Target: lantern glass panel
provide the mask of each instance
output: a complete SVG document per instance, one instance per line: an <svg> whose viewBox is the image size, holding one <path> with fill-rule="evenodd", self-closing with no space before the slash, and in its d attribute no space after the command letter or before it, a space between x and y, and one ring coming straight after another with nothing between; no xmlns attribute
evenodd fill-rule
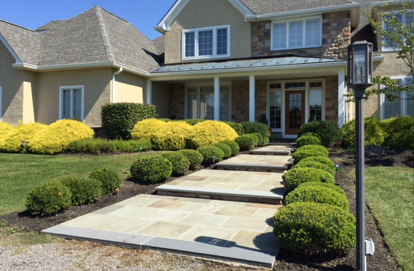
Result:
<svg viewBox="0 0 414 271"><path fill-rule="evenodd" d="M359 84L367 83L367 46L365 45L357 45L359 46L354 46L353 58L354 78L354 83Z"/></svg>

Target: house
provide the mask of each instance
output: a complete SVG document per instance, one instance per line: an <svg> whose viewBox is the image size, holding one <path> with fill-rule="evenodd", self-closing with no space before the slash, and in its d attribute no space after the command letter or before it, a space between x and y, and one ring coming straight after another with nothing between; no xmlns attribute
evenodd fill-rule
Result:
<svg viewBox="0 0 414 271"><path fill-rule="evenodd" d="M177 0L155 28L164 35L152 42L130 24L99 7L95 7L71 19L53 22L33 31L0 20L0 96L2 107L0 115L5 122L15 123L19 120L48 123L60 118L77 117L92 127L100 127L100 108L104 103L124 101L154 103L160 116L179 119L194 118L239 121L255 121L265 114L274 133L286 138L295 138L300 125L312 119L327 120L341 126L353 117L353 105L345 102L344 94L349 91L346 85L347 61L347 48L353 40L365 39L375 44L374 75L391 76L406 79L408 73L403 64L395 59L395 53L386 51L381 45L381 40L368 25L363 12L374 12L385 3L368 0L353 1L345 0L208 0ZM386 117L388 104L382 96L367 101L366 116Z"/></svg>

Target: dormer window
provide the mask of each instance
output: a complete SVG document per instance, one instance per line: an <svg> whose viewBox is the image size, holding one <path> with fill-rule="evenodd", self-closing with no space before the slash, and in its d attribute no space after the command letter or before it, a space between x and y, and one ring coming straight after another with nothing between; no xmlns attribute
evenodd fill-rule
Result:
<svg viewBox="0 0 414 271"><path fill-rule="evenodd" d="M272 50L281 50L296 49L305 48L320 47L322 44L322 22L321 17L311 17L313 18L291 20L287 21L277 21L273 22L271 30L272 42Z"/></svg>
<svg viewBox="0 0 414 271"><path fill-rule="evenodd" d="M205 28L186 30L183 31L183 50L182 55L183 60L201 59L210 58L230 57L230 26L219 26L217 27L209 28Z"/></svg>

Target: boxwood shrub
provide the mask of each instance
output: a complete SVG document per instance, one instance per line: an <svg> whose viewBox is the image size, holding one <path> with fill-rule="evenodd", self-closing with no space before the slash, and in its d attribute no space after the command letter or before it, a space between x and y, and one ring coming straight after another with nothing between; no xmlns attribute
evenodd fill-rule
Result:
<svg viewBox="0 0 414 271"><path fill-rule="evenodd" d="M152 141L154 149L161 150L169 150L174 151L184 149L186 145L186 139L189 133L193 127L185 122L183 121L177 121L173 122L169 122L161 127L154 133L152 137Z"/></svg>
<svg viewBox="0 0 414 271"><path fill-rule="evenodd" d="M145 157L140 157L133 162L130 169L131 176L139 180L146 181L146 182L155 183L163 181L170 177L173 169L172 164L167 158L160 156L143 156Z"/></svg>
<svg viewBox="0 0 414 271"><path fill-rule="evenodd" d="M122 177L119 172L113 169L107 168L102 168L104 169L99 169L94 171L90 173L89 178L91 178L99 181L101 184L102 193L105 195L109 195L116 194L119 192L123 182Z"/></svg>
<svg viewBox="0 0 414 271"><path fill-rule="evenodd" d="M307 183L303 183L298 186L297 189L299 188L306 187L323 187L329 189L331 189L335 191L344 195L346 195L345 191L339 186L334 184L329 183L311 182L305 182Z"/></svg>
<svg viewBox="0 0 414 271"><path fill-rule="evenodd" d="M222 121L227 124L234 129L239 136L243 135L244 134L244 130L242 125L239 123L228 121Z"/></svg>
<svg viewBox="0 0 414 271"><path fill-rule="evenodd" d="M295 165L301 161L302 160L309 157L323 157L327 158L327 156L323 153L316 150L297 150L292 154L292 158L295 159L294 162Z"/></svg>
<svg viewBox="0 0 414 271"><path fill-rule="evenodd" d="M223 143L229 146L231 149L232 156L237 155L239 153L240 149L239 145L234 141L228 140L224 140L226 141L222 141L218 143Z"/></svg>
<svg viewBox="0 0 414 271"><path fill-rule="evenodd" d="M270 135L269 129L268 128L265 124L258 122L250 122L246 121L241 123L243 127L245 135L246 134L258 133L261 134L264 139L269 139ZM266 144L269 142L265 142Z"/></svg>
<svg viewBox="0 0 414 271"><path fill-rule="evenodd" d="M324 204L305 202L297 202L284 207L277 212L274 217L274 228L273 232L283 248L294 253L305 253L309 251L315 252L315 250L322 253L325 252L339 254L344 254L348 253L354 249L356 244L356 224L355 217L348 212L340 208Z"/></svg>
<svg viewBox="0 0 414 271"><path fill-rule="evenodd" d="M246 134L243 136L248 137L249 137L253 139L254 148L255 147L259 145L259 139L257 135L257 133L252 133L254 134Z"/></svg>
<svg viewBox="0 0 414 271"><path fill-rule="evenodd" d="M297 151L308 150L310 150L320 152L324 154L324 156L328 157L329 155L329 151L326 147L319 145L306 145L297 149Z"/></svg>
<svg viewBox="0 0 414 271"><path fill-rule="evenodd" d="M240 136L235 139L234 141L239 145L240 151L248 151L253 149L255 145L254 138L251 138L253 137L246 134L241 136Z"/></svg>
<svg viewBox="0 0 414 271"><path fill-rule="evenodd" d="M197 150L203 157L203 163L206 165L210 165L214 163L219 162L222 160L223 160L224 154L224 152L219 148L215 146L209 145L207 146L203 146L198 148ZM214 162L213 160L213 156L215 157Z"/></svg>
<svg viewBox="0 0 414 271"><path fill-rule="evenodd" d="M333 175L323 170L311 168L294 168L296 169L291 169L283 174L282 177L286 190L289 192L295 189L299 185L306 182L318 182L329 183L334 184L335 182Z"/></svg>
<svg viewBox="0 0 414 271"><path fill-rule="evenodd" d="M264 146L265 145L264 141L265 143L264 139L261 134L257 133L252 133L254 134L250 134L256 136L257 138L258 144L256 145L260 146Z"/></svg>
<svg viewBox="0 0 414 271"><path fill-rule="evenodd" d="M220 148L222 150L224 154L223 159L227 159L227 158L231 157L232 153L231 149L227 144L221 143L218 143L210 145L213 146Z"/></svg>
<svg viewBox="0 0 414 271"><path fill-rule="evenodd" d="M34 187L30 192L26 200L26 206L28 210L32 215L49 216L54 215L69 208L71 205L71 200L72 194L69 188L64 185L60 182L50 182Z"/></svg>
<svg viewBox="0 0 414 271"><path fill-rule="evenodd" d="M182 150L177 151L185 156L186 156L190 163L190 169L193 170L197 169L201 164L203 161L203 157L198 151L190 149L184 149Z"/></svg>
<svg viewBox="0 0 414 271"><path fill-rule="evenodd" d="M370 145L383 145L386 135L386 133L381 126L381 121L374 117L369 117L364 119L364 142L365 146ZM356 148L356 126L355 128L356 123L355 119L348 122L341 128L342 130L343 137L341 142L343 147L347 147Z"/></svg>
<svg viewBox="0 0 414 271"><path fill-rule="evenodd" d="M217 143L223 140L234 140L238 136L235 130L228 125L222 122L218 121L204 121L195 125L191 130L188 135L187 140L187 147L191 149L196 149L199 147Z"/></svg>
<svg viewBox="0 0 414 271"><path fill-rule="evenodd" d="M87 178L73 177L68 177L61 180L60 182L64 185L69 188L72 194L71 201L72 199L72 205L79 205L93 203L97 201L101 197L102 193L101 184L98 180L94 179Z"/></svg>
<svg viewBox="0 0 414 271"><path fill-rule="evenodd" d="M302 125L300 128L297 136L298 136L299 139L303 134L310 132L318 134L321 140L323 146L328 147L332 146L333 145L338 142L341 142L342 137L342 133L341 129L336 126L335 124L328 121L318 121L314 120L316 121L311 121L306 124Z"/></svg>
<svg viewBox="0 0 414 271"><path fill-rule="evenodd" d="M322 145L321 140L317 137L310 135L304 135L302 136L296 140L296 147L298 148L302 147L306 145Z"/></svg>
<svg viewBox="0 0 414 271"><path fill-rule="evenodd" d="M188 158L184 155L178 152L171 152L169 153L165 153L160 156L167 158L171 163L172 165L172 175L175 176L181 176L188 172L190 166L190 162Z"/></svg>
<svg viewBox="0 0 414 271"><path fill-rule="evenodd" d="M336 171L334 168L322 163L308 159L307 161L303 161L306 159L302 160L299 163L292 167L293 168L311 168L320 169L325 171L328 172L334 176L336 175Z"/></svg>
<svg viewBox="0 0 414 271"><path fill-rule="evenodd" d="M152 105L145 104L131 103L113 103L102 106L101 113L102 127L106 134L112 139L131 139L131 132L136 124L140 121L146 119L154 118L157 116L156 111L156 107Z"/></svg>
<svg viewBox="0 0 414 271"><path fill-rule="evenodd" d="M310 202L326 204L338 207L344 210L349 211L349 203L347 197L342 193L335 191L332 189L323 187L313 186L309 187L304 186L298 187L292 191L286 196L284 200L284 204L287 205L292 204L298 202Z"/></svg>
<svg viewBox="0 0 414 271"><path fill-rule="evenodd" d="M333 169L335 165L333 161L327 157L319 156L312 156L305 158L300 161L299 163L304 162L312 161L324 164Z"/></svg>

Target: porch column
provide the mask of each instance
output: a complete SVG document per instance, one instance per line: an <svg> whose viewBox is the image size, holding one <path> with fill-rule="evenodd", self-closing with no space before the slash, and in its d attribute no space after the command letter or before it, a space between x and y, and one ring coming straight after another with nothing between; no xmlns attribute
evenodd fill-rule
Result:
<svg viewBox="0 0 414 271"><path fill-rule="evenodd" d="M255 77L254 75L250 75L249 78L249 120L250 122L254 122L255 120Z"/></svg>
<svg viewBox="0 0 414 271"><path fill-rule="evenodd" d="M147 77L146 88L146 93L145 102L148 104L152 104L152 81L148 78Z"/></svg>
<svg viewBox="0 0 414 271"><path fill-rule="evenodd" d="M219 121L220 119L220 78L218 77L214 77L214 120Z"/></svg>
<svg viewBox="0 0 414 271"><path fill-rule="evenodd" d="M340 69L338 72L338 127L342 128L341 127L345 124L345 96L344 98L345 90L345 74L344 69Z"/></svg>

